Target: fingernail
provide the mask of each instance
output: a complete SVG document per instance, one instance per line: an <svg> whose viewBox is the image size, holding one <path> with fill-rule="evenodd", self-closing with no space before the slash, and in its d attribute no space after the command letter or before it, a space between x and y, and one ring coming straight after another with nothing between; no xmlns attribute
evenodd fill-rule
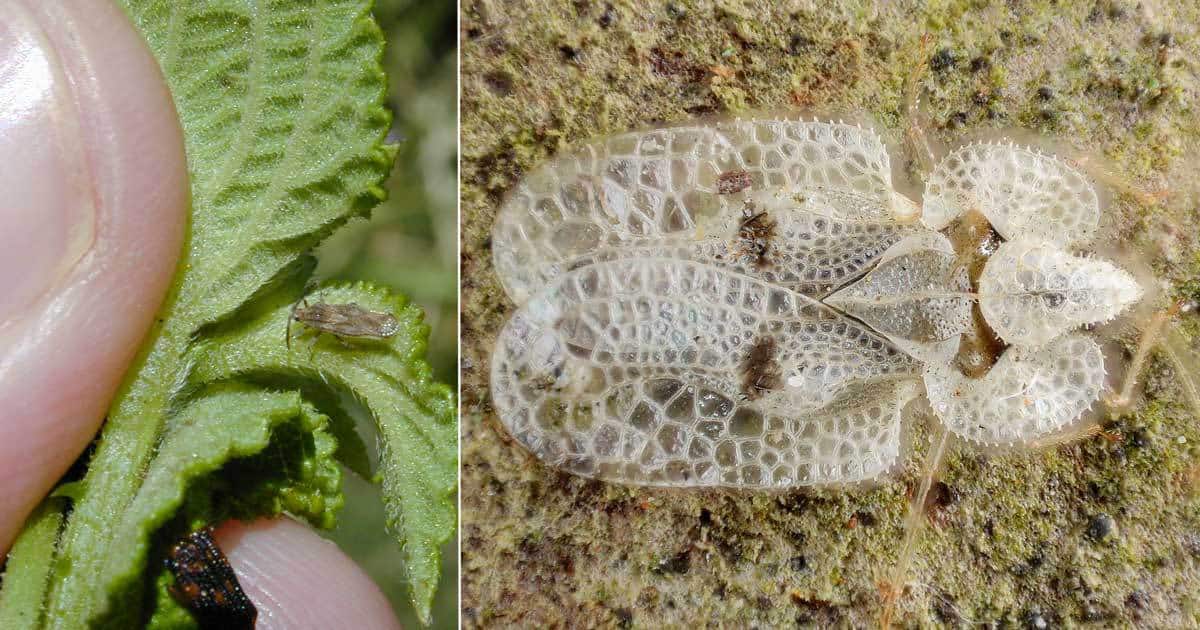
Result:
<svg viewBox="0 0 1200 630"><path fill-rule="evenodd" d="M0 331L55 288L90 249L96 230L96 191L80 127L83 120L71 69L69 37L51 32L24 3L0 0L0 103L0 299Z"/></svg>

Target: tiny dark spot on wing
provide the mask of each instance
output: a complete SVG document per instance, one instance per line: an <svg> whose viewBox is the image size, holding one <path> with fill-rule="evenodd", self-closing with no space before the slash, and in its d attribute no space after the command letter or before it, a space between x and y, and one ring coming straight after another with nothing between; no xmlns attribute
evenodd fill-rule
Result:
<svg viewBox="0 0 1200 630"><path fill-rule="evenodd" d="M750 175L747 171L738 169L727 171L720 174L717 179L717 190L718 194L733 194L748 189L752 184L752 179Z"/></svg>
<svg viewBox="0 0 1200 630"><path fill-rule="evenodd" d="M765 392L782 388L783 380L781 370L777 360L778 347L776 341L773 337L765 336L756 339L752 345L741 363L742 378L742 393L747 399L752 400L759 398Z"/></svg>
<svg viewBox="0 0 1200 630"><path fill-rule="evenodd" d="M766 267L769 263L769 255L776 233L776 223L767 212L756 212L752 204L748 203L743 212L743 219L739 226L736 248L742 257L748 258L758 268Z"/></svg>

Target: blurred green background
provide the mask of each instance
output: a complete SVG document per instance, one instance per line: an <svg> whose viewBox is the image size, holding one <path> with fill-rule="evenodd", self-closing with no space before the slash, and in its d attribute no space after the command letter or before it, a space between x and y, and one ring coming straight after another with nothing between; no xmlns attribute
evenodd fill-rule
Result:
<svg viewBox="0 0 1200 630"><path fill-rule="evenodd" d="M399 290L424 309L431 331L428 357L438 379L457 389L457 172L456 9L454 1L376 0L375 15L388 40L385 64L390 83L390 108L395 116L391 139L399 144L399 155L388 183L389 199L374 210L371 220L353 222L320 248L318 277L322 279L370 280ZM384 531L384 516L378 488L346 472L346 505L331 537L367 570L392 601L405 628L419 628L409 600L400 548ZM444 549L443 574L433 612L434 628L457 628L458 545L452 543ZM371 427L363 427L363 435L372 435Z"/></svg>

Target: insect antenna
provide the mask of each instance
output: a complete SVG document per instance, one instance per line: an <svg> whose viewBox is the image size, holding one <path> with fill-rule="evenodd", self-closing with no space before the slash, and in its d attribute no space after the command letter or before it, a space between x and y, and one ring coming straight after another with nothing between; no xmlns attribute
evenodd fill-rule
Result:
<svg viewBox="0 0 1200 630"><path fill-rule="evenodd" d="M1105 185L1136 200L1138 204L1146 206L1157 206L1171 198L1174 193L1169 187L1152 188L1140 186L1128 178L1116 173L1101 161L1095 160L1088 156L1080 156L1073 159L1068 158L1067 161Z"/></svg>
<svg viewBox="0 0 1200 630"><path fill-rule="evenodd" d="M302 293L302 297L293 304L290 310L286 326L285 341L287 349L291 351L290 340L290 332L292 323L295 318L295 314L298 308L302 303L306 308L308 307L307 296L315 286L315 283L309 281L306 285Z"/></svg>
<svg viewBox="0 0 1200 630"><path fill-rule="evenodd" d="M904 99L904 115L907 120L905 134L906 138L916 153L919 174L922 179L933 170L936 161L933 151L920 124L919 115L921 84L924 79L928 63L928 48L932 40L931 34L925 32L920 39L919 57L912 72L906 80Z"/></svg>

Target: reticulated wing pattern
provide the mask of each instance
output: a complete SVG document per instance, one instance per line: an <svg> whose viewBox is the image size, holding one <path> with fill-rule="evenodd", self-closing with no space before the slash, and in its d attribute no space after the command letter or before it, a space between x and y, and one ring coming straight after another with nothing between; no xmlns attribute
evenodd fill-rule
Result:
<svg viewBox="0 0 1200 630"><path fill-rule="evenodd" d="M879 260L877 265L859 281L829 296L826 303L863 321L891 338L924 344L952 339L966 331L971 324L971 300L966 294L971 290L966 270L957 264L955 253L948 239L936 232L924 232L906 238L888 250Z"/></svg>
<svg viewBox="0 0 1200 630"><path fill-rule="evenodd" d="M1073 333L1059 338L1042 349L1014 346L1008 349L986 375L975 380L965 376L950 362L931 364L926 367L925 382L926 393L934 411L950 430L962 437L984 444L1003 445L1029 441L1052 434L1071 425L1098 400L1105 381L1104 357L1098 344L1083 334Z"/></svg>
<svg viewBox="0 0 1200 630"><path fill-rule="evenodd" d="M1066 332L1084 325L1109 321L1141 297L1141 288L1129 273L1106 261L1073 255L1045 242L1030 240L1003 243L987 262L980 278L981 309L989 325L1008 343L1038 347Z"/></svg>
<svg viewBox="0 0 1200 630"><path fill-rule="evenodd" d="M687 486L777 487L862 480L883 472L898 456L900 411L917 393L920 365L877 334L802 295L709 266L672 259L630 259L596 264L559 276L514 315L500 335L493 360L492 392L500 417L513 436L545 462L579 474L628 483Z"/></svg>
<svg viewBox="0 0 1200 630"><path fill-rule="evenodd" d="M940 161L928 178L923 199L922 221L933 230L940 230L962 214L971 210L981 211L1004 238L1010 240L1026 237L1036 237L1061 246L1084 244L1092 238L1099 223L1099 198L1090 181L1077 169L1060 158L1010 144L972 144L957 149Z"/></svg>
<svg viewBox="0 0 1200 630"><path fill-rule="evenodd" d="M713 217L740 217L747 190L844 191L870 200L882 217L889 215L897 196L891 189L890 161L883 142L873 132L848 124L781 120L734 119L706 125L681 126L622 134L585 144L538 167L517 185L499 211L493 233L494 264L510 297L519 304L552 277L585 263L577 261L606 248L617 248L598 259L615 258L630 247L655 246L669 236L693 236L700 222Z"/></svg>
<svg viewBox="0 0 1200 630"><path fill-rule="evenodd" d="M700 262L741 274L815 298L820 298L861 276L890 247L907 236L923 231L919 226L902 224L866 214L880 206L875 202L857 194L832 191L813 191L802 195L771 193L754 196L746 201L741 212L703 222L694 234L664 236L647 244L601 248L571 260L567 269L577 269L594 263L630 258L675 258ZM564 263L551 263L548 278L560 274Z"/></svg>

